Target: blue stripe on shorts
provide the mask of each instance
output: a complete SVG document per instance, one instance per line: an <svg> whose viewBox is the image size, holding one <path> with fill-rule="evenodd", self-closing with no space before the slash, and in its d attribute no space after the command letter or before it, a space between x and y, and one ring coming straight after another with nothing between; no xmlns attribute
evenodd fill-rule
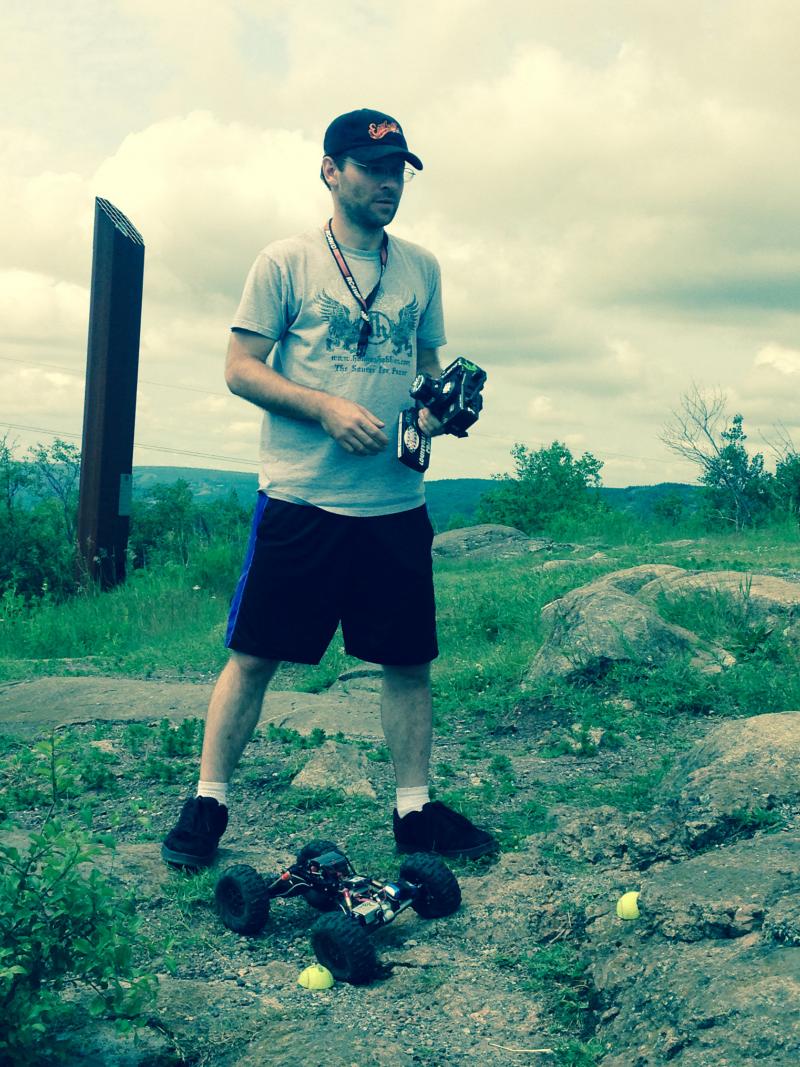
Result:
<svg viewBox="0 0 800 1067"><path fill-rule="evenodd" d="M255 551L257 532L260 522L269 500L267 493L259 492L253 519L243 568L231 603L225 640L225 645L229 646L237 620L243 594Z"/></svg>

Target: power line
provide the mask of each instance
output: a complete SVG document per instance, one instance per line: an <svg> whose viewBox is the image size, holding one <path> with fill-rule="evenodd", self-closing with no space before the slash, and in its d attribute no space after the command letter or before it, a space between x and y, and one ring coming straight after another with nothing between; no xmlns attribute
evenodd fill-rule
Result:
<svg viewBox="0 0 800 1067"><path fill-rule="evenodd" d="M231 394L140 378L139 383L158 387L219 397L230 400L234 399ZM13 362L34 367L56 370L75 377L84 378L82 373L60 365L0 355L0 360ZM643 460L661 465L666 465L663 458L604 451L604 456L616 459ZM476 438L496 440L508 444L518 443L519 438L496 434L476 429L471 434ZM137 447L153 449L178 454L195 455L208 458L222 458L203 453L177 450L145 445L137 443ZM234 462L246 462L251 464L255 461L235 459ZM55 433L44 429L39 432ZM80 436L78 435L64 434L64 436Z"/></svg>
<svg viewBox="0 0 800 1067"><path fill-rule="evenodd" d="M65 374L83 379L83 373L63 366L39 361L35 361L0 355L0 360L22 364L28 366L56 370ZM139 378L139 384L145 384L159 387L191 392L205 395L222 397L226 399L233 399L230 393L225 393L180 385Z"/></svg>
<svg viewBox="0 0 800 1067"><path fill-rule="evenodd" d="M633 455L607 451L603 450L603 455L607 457L623 459L640 460L644 460L658 464L665 465L664 459L660 458L638 455ZM470 431L470 435L476 438L491 439L513 444L519 443L519 437L513 437L489 433L478 429ZM543 447L548 447L543 443Z"/></svg>
<svg viewBox="0 0 800 1067"><path fill-rule="evenodd" d="M217 460L234 463L240 463L252 466L258 466L259 462L257 460L226 456L197 451L180 449L157 445L136 442L134 447L138 448L170 454ZM64 431L55 431L51 429L36 426L6 422L0 422L0 426L10 429L16 429L44 433L54 437L80 439L81 434Z"/></svg>

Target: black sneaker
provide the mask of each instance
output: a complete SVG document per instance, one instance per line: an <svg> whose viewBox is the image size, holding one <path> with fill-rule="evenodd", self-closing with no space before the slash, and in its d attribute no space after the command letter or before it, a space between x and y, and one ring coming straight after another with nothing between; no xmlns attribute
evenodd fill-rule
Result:
<svg viewBox="0 0 800 1067"><path fill-rule="evenodd" d="M398 851L406 853L415 852L433 852L448 858L474 858L498 850L498 842L490 833L475 826L470 820L438 801L425 803L421 811L413 811L401 819L395 809L393 814L394 834Z"/></svg>
<svg viewBox="0 0 800 1067"><path fill-rule="evenodd" d="M204 797L194 797L185 802L177 823L164 839L161 850L162 858L169 864L192 868L208 866L212 863L219 841L227 826L228 818L228 809L214 798Z"/></svg>

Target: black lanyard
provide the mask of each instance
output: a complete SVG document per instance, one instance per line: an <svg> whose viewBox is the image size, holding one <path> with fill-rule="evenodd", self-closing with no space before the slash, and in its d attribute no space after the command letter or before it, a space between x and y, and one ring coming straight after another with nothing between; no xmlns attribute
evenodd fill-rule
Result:
<svg viewBox="0 0 800 1067"><path fill-rule="evenodd" d="M362 358L365 354L371 333L371 325L369 312L379 290L388 259L388 236L384 230L380 253L380 273L378 281L366 299L362 296L360 289L333 234L331 227L332 219L330 219L324 229L325 236L332 255L346 283L358 305L362 321L356 354L357 358Z"/></svg>

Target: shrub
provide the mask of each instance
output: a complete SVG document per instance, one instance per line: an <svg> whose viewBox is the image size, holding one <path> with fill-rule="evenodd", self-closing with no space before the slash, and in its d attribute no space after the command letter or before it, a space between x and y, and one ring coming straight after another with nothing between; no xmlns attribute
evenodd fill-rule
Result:
<svg viewBox="0 0 800 1067"><path fill-rule="evenodd" d="M0 1064L39 1064L66 1051L70 1024L76 1020L76 1008L59 995L69 985L89 993L88 1014L113 1019L122 1033L132 1030L141 1011L155 996L156 979L133 964L134 943L139 926L130 898L121 898L91 862L101 850L80 833L54 818L31 836L26 851L0 844L0 1014L5 1022L0 1035Z"/></svg>

